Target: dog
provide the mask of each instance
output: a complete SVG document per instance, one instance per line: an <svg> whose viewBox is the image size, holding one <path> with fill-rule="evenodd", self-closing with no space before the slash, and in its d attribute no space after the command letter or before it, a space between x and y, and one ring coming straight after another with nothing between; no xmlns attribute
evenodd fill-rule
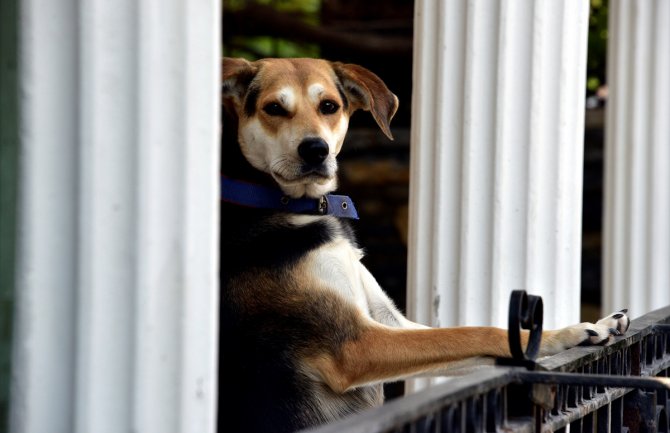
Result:
<svg viewBox="0 0 670 433"><path fill-rule="evenodd" d="M325 423L384 403L382 383L420 376L449 374L496 357L510 356L506 330L490 327L464 327L433 329L405 319L360 260L364 254L357 244L349 220L355 217L355 208L348 198L331 194L337 187L337 156L342 147L351 115L358 110L369 111L383 133L391 139L390 122L398 107L398 99L378 76L361 66L317 59L265 59L253 62L227 57L222 60L222 145L220 377L219 431L234 432L288 432ZM577 345L602 344L627 330L630 321L623 309L595 323L582 323L542 333L540 356L552 355Z"/></svg>

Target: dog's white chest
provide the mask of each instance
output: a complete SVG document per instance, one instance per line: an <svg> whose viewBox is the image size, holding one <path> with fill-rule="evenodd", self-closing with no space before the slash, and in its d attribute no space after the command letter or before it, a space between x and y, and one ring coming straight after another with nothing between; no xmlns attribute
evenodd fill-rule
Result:
<svg viewBox="0 0 670 433"><path fill-rule="evenodd" d="M368 315L368 300L360 273L362 265L360 261L362 254L359 250L355 248L345 238L339 238L320 248L310 253L307 263L310 272L329 289L335 291L340 295L356 305Z"/></svg>

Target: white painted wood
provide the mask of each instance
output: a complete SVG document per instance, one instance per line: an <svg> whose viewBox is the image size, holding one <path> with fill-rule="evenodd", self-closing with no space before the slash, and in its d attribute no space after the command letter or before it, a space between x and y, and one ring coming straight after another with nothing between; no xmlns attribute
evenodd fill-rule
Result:
<svg viewBox="0 0 670 433"><path fill-rule="evenodd" d="M633 317L670 303L670 183L670 54L670 2L662 0L634 1L613 0L610 5L608 59L608 85L609 95L607 107L603 281L603 310L628 307Z"/></svg>
<svg viewBox="0 0 670 433"><path fill-rule="evenodd" d="M79 3L54 4L25 0L22 7L21 88L22 117L21 212L11 424L12 432L214 432L216 411L218 300L218 159L219 3L145 0L91 1Z"/></svg>
<svg viewBox="0 0 670 433"><path fill-rule="evenodd" d="M74 407L76 347L75 329L76 325L77 210L72 204L77 199L77 116L76 99L78 93L76 55L77 33L72 18L77 13L73 2L45 5L27 1L21 3L20 94L21 119L20 132L19 230L17 236L17 259L15 317L13 343L11 403L11 431L21 433L72 432Z"/></svg>
<svg viewBox="0 0 670 433"><path fill-rule="evenodd" d="M511 0L499 2L420 0L416 1L409 244L408 315L416 321L434 326L491 325L506 327L509 291L520 288L543 297L545 304L545 327L552 328L579 321L584 90L588 13L588 1Z"/></svg>

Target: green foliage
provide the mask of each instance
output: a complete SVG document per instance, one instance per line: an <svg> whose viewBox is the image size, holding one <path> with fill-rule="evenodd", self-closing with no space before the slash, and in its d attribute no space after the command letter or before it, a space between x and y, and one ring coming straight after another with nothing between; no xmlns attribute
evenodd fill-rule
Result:
<svg viewBox="0 0 670 433"><path fill-rule="evenodd" d="M256 3L271 6L282 11L311 13L315 14L321 11L321 0L252 0L254 1L246 0L223 0L224 9L233 10L238 10L243 8L250 3Z"/></svg>
<svg viewBox="0 0 670 433"><path fill-rule="evenodd" d="M608 29L608 0L591 0L590 9L588 48L587 71L587 93L592 94L602 85L606 83L606 63L607 51Z"/></svg>
<svg viewBox="0 0 670 433"><path fill-rule="evenodd" d="M252 60L267 57L320 57L320 47L316 44L293 41L268 35L260 35L254 36L232 36L227 40L228 46L224 47L226 56L243 57ZM238 11L251 4L260 4L272 7L278 11L294 14L306 23L316 25L320 24L321 0L223 0L223 11Z"/></svg>
<svg viewBox="0 0 670 433"><path fill-rule="evenodd" d="M289 40L267 36L257 36L253 37L233 37L231 46L226 51L226 56L241 57L251 60L268 57L277 57L281 58L292 57L319 57L320 51L319 46L315 44L311 44L297 43Z"/></svg>
<svg viewBox="0 0 670 433"><path fill-rule="evenodd" d="M252 60L264 57L320 57L320 47L316 44L298 42L267 35L258 34L257 36L230 36L226 41L226 55L247 58ZM608 30L608 14L609 4L608 0L590 0L590 7L586 92L593 95L599 87L606 83L606 65ZM251 4L260 4L273 7L278 11L295 14L308 24L319 25L322 0L223 0L223 10L235 11L240 10Z"/></svg>

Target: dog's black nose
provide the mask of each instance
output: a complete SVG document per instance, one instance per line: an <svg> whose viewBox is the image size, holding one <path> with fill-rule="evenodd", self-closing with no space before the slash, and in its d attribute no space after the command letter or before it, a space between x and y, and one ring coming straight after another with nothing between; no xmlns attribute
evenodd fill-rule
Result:
<svg viewBox="0 0 670 433"><path fill-rule="evenodd" d="M298 153L303 160L308 164L313 165L319 165L327 158L329 151L328 145L322 138L307 138L302 141L298 147Z"/></svg>

